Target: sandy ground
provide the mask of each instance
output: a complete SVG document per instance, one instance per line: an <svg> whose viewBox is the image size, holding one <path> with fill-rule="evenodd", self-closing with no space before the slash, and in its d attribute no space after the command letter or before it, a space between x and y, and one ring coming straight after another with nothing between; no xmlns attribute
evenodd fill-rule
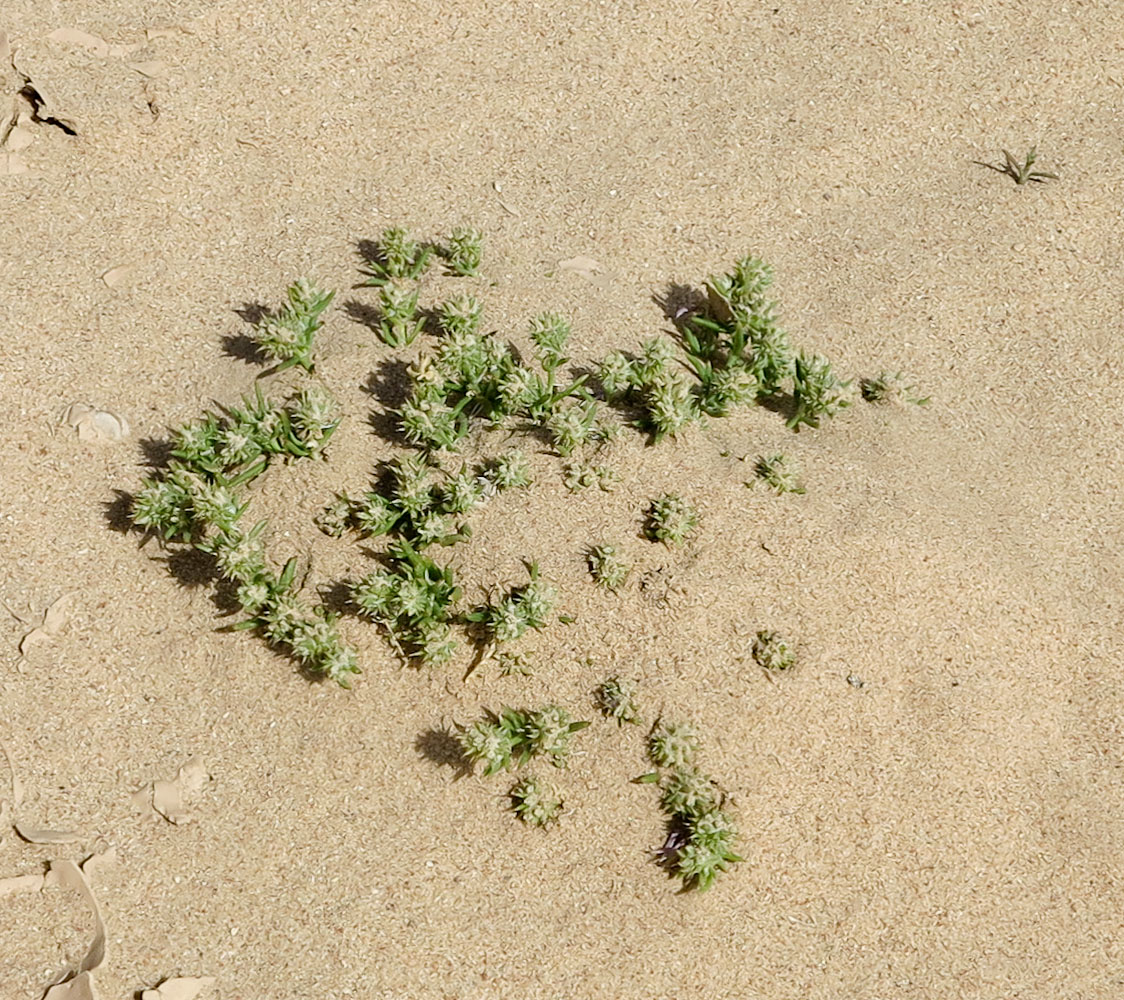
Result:
<svg viewBox="0 0 1124 1000"><path fill-rule="evenodd" d="M0 511L0 738L24 793L16 797L0 754L0 879L112 848L116 859L90 876L109 930L99 994L118 999L173 975L213 976L220 998L784 998L1106 1000L1124 995L1124 793L1122 789L1121 344L1124 8L1107 2L771 3L238 3L17 0L1 12L3 113L25 116L0 165L2 504ZM336 489L362 490L375 463L397 453L366 419L386 407L371 379L397 356L356 319L357 243L396 223L433 238L464 222L485 230L488 324L523 344L528 317L549 308L573 317L575 361L585 363L669 329L655 299L754 252L773 264L786 329L850 375L904 368L934 401L899 412L858 404L820 430L793 435L766 409L711 422L652 448L633 433L613 447L622 482L614 493L567 495L551 457L536 454L537 487L489 506L455 559L475 589L522 580L521 559L538 559L575 619L523 643L541 667L532 678L403 668L374 628L346 620L366 672L352 693L310 681L252 637L226 634L208 587L170 575L164 553L113 526L144 472L142 442L248 390L258 369L222 348L250 331L240 312L278 301L290 279L309 273L340 292L321 339L321 375L349 412L327 463L272 470L254 502L273 522L272 551L310 553L317 583L367 571L362 546L320 536L310 519ZM704 762L731 793L746 860L706 894L681 895L647 855L663 836L654 790L627 780L645 769L642 732L595 721L563 775L568 811L555 831L525 829L504 808L504 779L457 776L432 733L500 705L557 701L591 719L590 690L610 671L640 679L644 713L688 717L705 737ZM0 996L34 999L82 961L94 922L78 894L49 888L0 901ZM703 527L684 551L668 551L637 536L644 501L679 491L702 509ZM131 796L198 756L208 776L188 802L193 822L173 826ZM781 446L804 464L807 495L778 498L745 489L747 457ZM590 585L582 549L611 539L637 564L632 583L615 597ZM77 401L127 417L132 436L112 446L83 442L58 417ZM788 631L801 652L797 671L771 682L747 655L759 627ZM1057 181L1022 187L976 163L1035 144ZM63 625L21 661L16 648L50 604L68 593ZM12 833L11 821L79 834L74 843L34 846ZM557 267L578 254L601 262L596 281ZM31 122L28 80L44 102Z"/></svg>

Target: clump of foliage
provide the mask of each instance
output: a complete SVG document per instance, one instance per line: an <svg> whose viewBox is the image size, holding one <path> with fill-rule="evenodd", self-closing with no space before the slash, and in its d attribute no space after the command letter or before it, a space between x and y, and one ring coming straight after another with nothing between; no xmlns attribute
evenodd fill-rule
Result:
<svg viewBox="0 0 1124 1000"><path fill-rule="evenodd" d="M255 327L255 339L263 353L279 363L272 371L279 372L298 365L307 372L312 372L314 368L312 345L315 335L323 325L321 318L334 297L335 292L322 290L309 280L301 277L287 288L287 300L277 311L265 313Z"/></svg>
<svg viewBox="0 0 1124 1000"><path fill-rule="evenodd" d="M795 362L793 381L794 412L785 426L797 431L803 423L815 429L819 427L821 417L829 417L851 404L848 391L851 381L841 381L835 374L829 362L823 357L801 352Z"/></svg>
<svg viewBox="0 0 1124 1000"><path fill-rule="evenodd" d="M736 262L731 272L709 278L707 282L708 309L705 315L691 316L681 329L682 341L701 384L700 408L709 415L724 416L734 407L776 395L792 370L792 352L787 336L778 324L776 305L766 294L773 281L773 270L757 257L746 256Z"/></svg>
<svg viewBox="0 0 1124 1000"><path fill-rule="evenodd" d="M529 563L530 581L526 584L509 590L496 601L463 616L465 621L480 626L490 642L500 644L520 639L528 629L540 630L548 625L553 613L557 597L555 588L540 577L538 563Z"/></svg>
<svg viewBox="0 0 1124 1000"><path fill-rule="evenodd" d="M612 545L601 545L590 548L587 559L591 575L595 583L604 588L615 591L624 583L630 571L630 567L619 555L616 547Z"/></svg>
<svg viewBox="0 0 1124 1000"><path fill-rule="evenodd" d="M596 689L595 698L597 705L605 717L615 719L619 725L626 723L639 723L639 710L636 700L639 685L634 681L614 675L608 678Z"/></svg>
<svg viewBox="0 0 1124 1000"><path fill-rule="evenodd" d="M265 520L248 527L241 522L249 506L239 489L262 474L273 460L321 457L340 420L334 399L323 387L313 384L300 390L282 405L265 397L259 388L239 405L212 412L173 431L168 468L145 480L131 503L132 524L166 544L184 544L212 556L219 575L230 585L246 618L235 628L254 629L274 647L284 650L310 672L349 687L351 677L359 672L356 653L343 639L337 627L337 617L321 605L305 601L296 582L297 558L290 559L279 573L269 565L264 546ZM294 305L311 285L298 281L290 298L294 316L300 310ZM310 357L311 339L303 343L303 354L290 355L295 365ZM317 300L325 306L332 296L317 293Z"/></svg>
<svg viewBox="0 0 1124 1000"><path fill-rule="evenodd" d="M375 330L380 339L387 345L396 349L402 349L413 344L425 327L425 320L418 312L418 292L393 282L387 282L379 289L379 303L381 315Z"/></svg>
<svg viewBox="0 0 1124 1000"><path fill-rule="evenodd" d="M667 337L656 337L644 343L638 356L631 358L619 351L614 351L601 362L597 373L608 402L632 405L640 411L639 427L649 432L654 443L677 434L698 417L697 403L685 371L677 361L673 344Z"/></svg>
<svg viewBox="0 0 1124 1000"><path fill-rule="evenodd" d="M648 741L648 752L652 762L662 767L682 767L692 762L699 749L699 739L693 728L685 723L659 723L650 734Z"/></svg>
<svg viewBox="0 0 1124 1000"><path fill-rule="evenodd" d="M787 493L804 494L805 490L800 478L800 471L795 462L783 453L773 453L768 455L758 457L754 466L754 472L758 480L779 494Z"/></svg>
<svg viewBox="0 0 1124 1000"><path fill-rule="evenodd" d="M754 660L763 668L770 671L783 671L791 669L795 665L796 659L795 653L790 644L780 633L770 630L762 630L757 632L751 650Z"/></svg>
<svg viewBox="0 0 1124 1000"><path fill-rule="evenodd" d="M860 391L863 399L869 403L887 405L908 403L923 406L929 404L931 396L920 397L917 386L909 382L901 371L893 372L885 370L872 377L860 379Z"/></svg>
<svg viewBox="0 0 1124 1000"><path fill-rule="evenodd" d="M536 348L536 367L522 361L510 346L493 335L481 334L471 304L462 303L439 310L439 324L445 333L434 353L422 356L410 369L411 393L398 412L401 430L409 442L426 451L454 451L469 431L474 417L496 427L507 421L520 421L524 428L540 428L549 436L559 454L568 455L585 443L602 441L606 432L600 421L595 401L584 387L585 375L565 384L559 381L560 368L569 360L566 351L570 330L569 322L555 313L543 313L531 320L530 337Z"/></svg>
<svg viewBox="0 0 1124 1000"><path fill-rule="evenodd" d="M603 464L593 465L580 462L568 462L563 469L563 483L569 491L575 493L596 485L602 492L610 492L620 480L620 474L614 469Z"/></svg>
<svg viewBox="0 0 1124 1000"><path fill-rule="evenodd" d="M390 568L367 575L352 588L352 600L361 612L385 628L392 642L404 657L432 665L447 662L455 652L456 642L450 626L456 620L456 604L462 594L449 566L442 567L404 541L398 541L389 548Z"/></svg>
<svg viewBox="0 0 1124 1000"><path fill-rule="evenodd" d="M567 710L555 705L549 705L536 710L518 710L504 707L499 714L487 712L485 718L465 727L458 727L457 739L466 758L473 763L484 764L483 775L488 776L501 770L521 767L534 757L545 756L554 767L565 768L571 750L570 741L573 734L588 726L589 721L575 721Z"/></svg>
<svg viewBox="0 0 1124 1000"><path fill-rule="evenodd" d="M434 252L434 247L422 245L412 239L404 228L392 227L384 230L372 253L364 262L363 269L368 275L365 285L380 287L394 280L415 280L424 272Z"/></svg>
<svg viewBox="0 0 1124 1000"><path fill-rule="evenodd" d="M461 276L478 276L482 258L483 234L476 228L462 226L453 229L447 245L439 250L445 261L447 272L452 275Z"/></svg>
<svg viewBox="0 0 1124 1000"><path fill-rule="evenodd" d="M694 507L681 497L674 494L666 494L650 502L645 528L645 532L650 539L680 546L697 527L700 520Z"/></svg>
<svg viewBox="0 0 1124 1000"><path fill-rule="evenodd" d="M699 751L699 741L692 728L682 723L658 723L649 738L648 749L650 759L660 770L643 775L637 780L646 783L659 783L661 787L661 806L669 818L668 836L656 855L667 868L680 877L686 887L705 891L733 864L744 860L733 850L738 831L724 807L725 796L714 781L696 767L696 757Z"/></svg>
<svg viewBox="0 0 1124 1000"><path fill-rule="evenodd" d="M544 828L557 821L563 806L563 801L556 787L536 777L530 776L520 779L509 792L513 810L520 820L530 825Z"/></svg>

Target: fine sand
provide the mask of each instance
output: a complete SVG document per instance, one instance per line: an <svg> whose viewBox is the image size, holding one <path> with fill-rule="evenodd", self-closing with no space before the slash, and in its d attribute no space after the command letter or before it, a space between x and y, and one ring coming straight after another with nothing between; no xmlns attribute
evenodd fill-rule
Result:
<svg viewBox="0 0 1124 1000"><path fill-rule="evenodd" d="M171 976L215 977L199 996L233 1000L578 998L821 1000L1113 1000L1124 995L1124 778L1121 543L1124 121L1124 6L1100 2L831 3L826 0L633 3L11 0L1 12L0 413L0 881L0 930L0 998L32 1000L87 961L101 998L126 998ZM428 240L464 223L485 231L484 279L424 278L422 305L463 287L483 299L488 326L525 349L528 318L546 309L571 316L577 367L671 329L661 304L750 252L770 262L785 330L851 378L902 368L931 400L927 407L854 405L817 430L785 431L783 414L755 407L652 446L627 430L606 453L622 479L614 492L566 492L557 459L532 442L535 487L500 497L473 519L473 540L448 551L471 602L526 579L523 560L537 560L573 620L523 639L535 675L505 676L489 661L464 680L468 656L433 671L402 665L375 626L343 618L365 671L352 692L311 680L249 633L232 633L198 562L122 530L122 517L168 429L249 392L260 367L247 357L248 318L303 274L339 291L320 341L318 374L348 413L325 462L275 467L253 489L254 517L269 517L271 554L299 554L313 588L368 572L380 545L323 536L311 520L337 489L363 492L377 463L402 452L388 431L403 368L432 338L400 353L380 344L365 321L376 296L359 284L357 245L396 224ZM656 789L641 783L644 729L658 715L690 721L703 737L702 764L728 791L744 860L705 893L683 893L650 857L665 835ZM560 825L546 832L521 825L507 809L508 778L465 774L448 752L449 729L502 706L552 703L591 721L567 770L550 773L567 799ZM638 533L648 498L679 492L701 510L701 528L681 550L650 543ZM106 957L88 956L96 918L75 889L37 885L48 864L97 855L87 877L106 925ZM639 681L644 728L602 721L590 693L611 672ZM783 448L804 467L805 496L746 489L756 455ZM789 634L800 656L792 673L767 677L748 653L758 628ZM613 541L635 568L618 595L590 583L584 550ZM124 417L128 436L102 443L62 418L78 402ZM1021 186L986 165L1035 145L1051 182ZM177 825L152 810L151 787L193 760ZM75 833L63 843L29 844L12 825Z"/></svg>

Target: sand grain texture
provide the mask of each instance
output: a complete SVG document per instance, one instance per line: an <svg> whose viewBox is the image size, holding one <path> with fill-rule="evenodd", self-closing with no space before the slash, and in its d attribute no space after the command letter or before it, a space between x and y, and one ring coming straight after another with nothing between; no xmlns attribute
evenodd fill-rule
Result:
<svg viewBox="0 0 1124 1000"><path fill-rule="evenodd" d="M26 790L20 813L44 828L81 830L81 844L34 845L0 836L0 879L112 845L118 861L96 884L111 947L97 990L114 998L175 976L213 976L218 998L823 998L1112 1000L1124 994L1122 570L1121 190L1124 8L1104 3L745 3L236 3L14 0L0 14L0 86L19 132L0 163L1 597L12 614L0 630L0 737ZM463 223L484 229L487 322L524 345L527 318L547 308L572 316L574 361L585 363L669 329L655 301L753 251L774 265L785 328L849 375L904 368L934 402L901 413L858 404L821 429L793 435L764 408L692 428L680 441L647 448L633 435L613 446L619 489L570 497L543 455L539 487L486 508L456 558L467 579L519 583L522 558L537 558L578 621L531 637L525 647L545 664L532 679L403 669L374 630L346 621L366 672L353 693L310 682L251 636L225 634L208 585L113 526L144 472L144 446L211 405L236 402L260 369L235 354L250 315L305 273L341 291L321 338L319 374L350 412L326 464L274 470L255 492L255 508L274 522L273 551L311 552L318 581L366 571L359 549L323 538L310 520L336 489L363 490L375 462L395 452L367 423L371 382L395 356L343 304L374 302L357 284L356 244L397 223L432 239ZM504 779L462 778L424 754L425 734L503 703L555 700L590 718L590 691L610 671L639 678L646 715L678 708L705 736L705 764L732 792L746 861L705 895L680 895L645 855L663 837L653 789L627 783L645 768L639 736L596 722L564 776L568 812L551 833L523 828L504 811ZM11 892L0 925L0 994L33 998L81 961L92 928L51 894ZM130 794L200 756L211 779L182 827L131 805ZM696 501L704 524L682 552L636 537L645 500L666 490ZM755 455L784 447L802 463L808 494L778 498L744 488ZM747 655L759 627L779 627L799 642L799 669L771 684ZM636 569L616 597L590 585L582 550L615 539ZM95 444L57 421L75 400L124 418L130 437ZM1022 187L976 164L1033 144L1058 181ZM74 592L65 625L20 664L19 641L60 594ZM31 122L27 79L45 102ZM427 277L422 299L450 286Z"/></svg>

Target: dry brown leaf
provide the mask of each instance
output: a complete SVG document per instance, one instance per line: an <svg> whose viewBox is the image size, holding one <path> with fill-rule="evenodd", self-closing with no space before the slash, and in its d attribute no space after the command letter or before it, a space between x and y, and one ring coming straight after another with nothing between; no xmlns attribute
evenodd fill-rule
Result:
<svg viewBox="0 0 1124 1000"><path fill-rule="evenodd" d="M213 985L216 981L214 977L179 977L164 980L156 988L143 990L141 994L141 1000L193 1000L205 989Z"/></svg>
<svg viewBox="0 0 1124 1000"><path fill-rule="evenodd" d="M77 864L70 860L51 861L49 870L44 882L44 887L55 886L71 889L79 893L90 908L94 917L94 931L93 938L85 956L79 966L79 973L94 972L104 963L106 955L106 929L99 905L86 877Z"/></svg>
<svg viewBox="0 0 1124 1000"><path fill-rule="evenodd" d="M92 972L81 972L73 978L65 982L52 986L44 996L43 1000L100 1000L100 996L95 987Z"/></svg>
<svg viewBox="0 0 1124 1000"><path fill-rule="evenodd" d="M147 78L158 78L166 76L168 72L167 64L160 60L148 60L128 64L129 68Z"/></svg>
<svg viewBox="0 0 1124 1000"><path fill-rule="evenodd" d="M43 887L45 877L41 874L29 874L31 875L13 876L0 879L0 897L23 892L39 892Z"/></svg>
<svg viewBox="0 0 1124 1000"><path fill-rule="evenodd" d="M82 838L81 834L74 831L61 831L51 830L17 822L13 826L20 838L32 844L63 844L79 842Z"/></svg>
<svg viewBox="0 0 1124 1000"><path fill-rule="evenodd" d="M130 263L115 266L105 271L101 276L104 283L111 288L117 287L123 284L129 279L136 267L136 264Z"/></svg>
<svg viewBox="0 0 1124 1000"><path fill-rule="evenodd" d="M108 56L110 51L109 43L100 37L77 29L69 28L60 28L47 35L47 39L56 43L76 46L87 50L100 57Z"/></svg>

